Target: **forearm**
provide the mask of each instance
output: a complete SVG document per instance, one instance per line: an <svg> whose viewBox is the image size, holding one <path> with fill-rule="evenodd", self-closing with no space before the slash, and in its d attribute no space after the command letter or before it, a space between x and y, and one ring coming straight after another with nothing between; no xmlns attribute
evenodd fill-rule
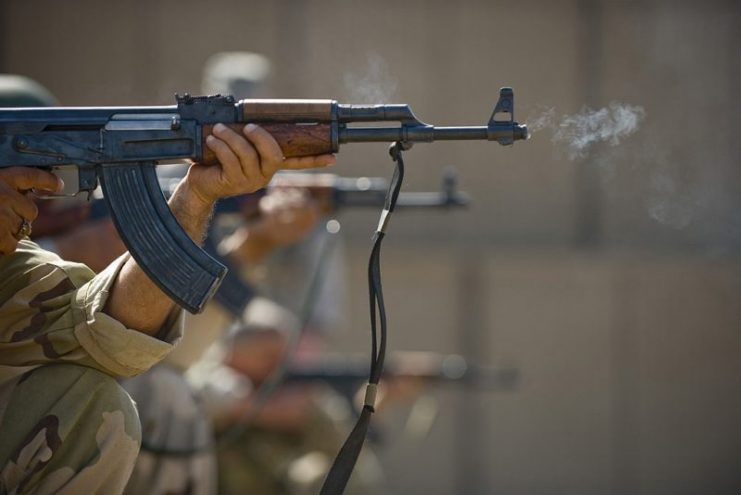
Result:
<svg viewBox="0 0 741 495"><path fill-rule="evenodd" d="M170 200L170 208L181 226L192 239L200 243L215 201L222 197L253 192L266 185L279 168L311 168L334 163L334 157L330 155L285 159L278 144L267 131L254 125L247 125L241 135L221 124L217 124L205 143L218 159L219 165L193 164ZM133 259L129 259L120 272L113 286L104 311L128 327L155 336L175 305L145 274Z"/></svg>
<svg viewBox="0 0 741 495"><path fill-rule="evenodd" d="M309 421L313 404L311 398L311 389L304 387L299 388L291 387L285 387L278 390L265 402L257 405L253 397L247 397L215 413L211 418L217 431L223 431L232 425L241 422L255 412L254 407L258 408L255 415L251 420L255 425L269 430L287 432L294 432L303 430Z"/></svg>
<svg viewBox="0 0 741 495"><path fill-rule="evenodd" d="M0 329L0 353L5 366L17 367L17 373L23 373L22 367L55 364L66 362L94 368L114 376L131 376L141 373L163 358L182 335L180 320L167 321L156 338L127 327L103 312L113 284L125 259L118 259L105 270L97 275L84 265L64 261L56 255L41 248L31 241L22 240L14 254L0 257L0 272L3 276L0 304L7 312Z"/></svg>
<svg viewBox="0 0 741 495"><path fill-rule="evenodd" d="M104 311L128 327L154 336L161 328L174 306L172 300L159 289L144 272L134 259L130 258L122 268L113 286ZM175 191L169 201L170 208L181 226L195 242L201 244L213 207L213 202L203 199L189 187L189 181L183 180Z"/></svg>

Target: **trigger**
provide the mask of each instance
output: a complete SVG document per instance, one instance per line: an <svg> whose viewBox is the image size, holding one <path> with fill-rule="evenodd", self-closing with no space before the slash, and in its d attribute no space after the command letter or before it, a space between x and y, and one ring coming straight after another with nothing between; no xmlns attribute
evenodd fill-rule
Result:
<svg viewBox="0 0 741 495"><path fill-rule="evenodd" d="M50 172L59 178L64 182L64 187L62 191L50 194L46 192L42 195L37 196L47 199L70 197L76 196L82 191L88 192L88 198L97 185L97 181L94 177L90 178L86 176L90 174L80 174L80 169L77 165L52 166Z"/></svg>

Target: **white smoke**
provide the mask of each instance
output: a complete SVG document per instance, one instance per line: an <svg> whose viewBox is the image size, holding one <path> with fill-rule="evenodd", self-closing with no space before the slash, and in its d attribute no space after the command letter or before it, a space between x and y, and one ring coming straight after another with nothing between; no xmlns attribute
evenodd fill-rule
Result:
<svg viewBox="0 0 741 495"><path fill-rule="evenodd" d="M660 126L647 126L642 131L642 139L635 140L618 147L603 149L590 156L589 166L595 166L599 168L605 192L625 208L640 207L651 220L671 229L682 230L690 226L700 217L707 213L707 207L702 200L709 193L694 172L694 156L678 157L670 144L671 140ZM686 160L684 167L681 160Z"/></svg>
<svg viewBox="0 0 741 495"><path fill-rule="evenodd" d="M664 163L658 162L658 169L653 170L650 179L650 194L648 198L648 212L651 219L675 229L683 229L691 223L697 206L692 189L688 192L678 180L675 173Z"/></svg>
<svg viewBox="0 0 741 495"><path fill-rule="evenodd" d="M624 139L637 131L646 114L644 107L612 102L609 106L596 110L586 107L576 114L565 115L558 119L556 115L556 111L553 107L542 110L536 115L528 119L528 128L532 134L543 129L552 129L552 142L561 147L565 147L567 156L572 160L583 158L595 144L604 143L610 146L617 146Z"/></svg>
<svg viewBox="0 0 741 495"><path fill-rule="evenodd" d="M345 93L350 101L357 103L362 103L373 104L391 100L396 96L398 85L398 81L392 74L382 56L374 52L370 52L367 57L367 62L366 66L362 72L352 72L346 73L343 77L343 81L345 88Z"/></svg>
<svg viewBox="0 0 741 495"><path fill-rule="evenodd" d="M546 130L550 130L552 143L571 160L582 159L598 144L604 145L599 152L592 155L590 163L600 169L603 182L607 184L617 177L619 182L630 176L642 185L635 192L637 201L643 203L647 214L652 220L674 229L684 229L694 221L698 207L696 185L690 184L680 176L675 163L667 155L667 150L655 144L658 140L652 131L653 139L643 139L629 146L617 147L627 138L637 132L645 119L646 113L643 107L613 101L608 106L596 110L586 107L574 114L558 115L555 107L541 107L532 112L526 121L531 134ZM628 167L617 167L620 162Z"/></svg>
<svg viewBox="0 0 741 495"><path fill-rule="evenodd" d="M689 226L703 210L702 199L707 193L705 185L697 181L693 174L688 172L696 166L683 167L679 158L674 154L666 136L661 129L647 130L646 138L640 145L631 147L630 153L624 156L623 160L631 164L631 170L627 171L633 180L638 182L641 196L640 200L644 205L649 216L652 220L672 229L680 230ZM687 161L691 163L694 157L686 156Z"/></svg>
<svg viewBox="0 0 741 495"><path fill-rule="evenodd" d="M549 128L553 129L556 116L556 111L555 107L540 108L536 113L531 114L526 120L528 130L531 135L544 129Z"/></svg>
<svg viewBox="0 0 741 495"><path fill-rule="evenodd" d="M570 159L583 158L592 146L598 143L606 143L611 146L616 146L620 144L621 140L637 131L640 123L646 115L643 107L621 104L613 102L606 108L595 110L585 107L578 114L563 116L552 138L554 143L566 145Z"/></svg>

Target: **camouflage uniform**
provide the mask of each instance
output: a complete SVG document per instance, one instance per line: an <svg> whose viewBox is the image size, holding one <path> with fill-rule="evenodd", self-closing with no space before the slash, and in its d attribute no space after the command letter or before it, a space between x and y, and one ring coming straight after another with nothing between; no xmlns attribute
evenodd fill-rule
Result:
<svg viewBox="0 0 741 495"><path fill-rule="evenodd" d="M151 495L186 493L194 495L209 495L217 493L217 474L211 413L199 389L190 384L184 375L185 371L201 359L204 352L213 343L222 339L232 321L232 315L214 302L209 302L203 313L196 315L186 315L185 323L188 330L179 344L162 362L143 375L121 381L122 385L136 402L142 426L142 447L131 477L124 493L133 495L144 493ZM255 321L255 312L265 312L272 303L260 298L255 298L242 316L249 321ZM269 317L278 318L275 309ZM293 325L298 324L291 321L282 324Z"/></svg>
<svg viewBox="0 0 741 495"><path fill-rule="evenodd" d="M0 256L0 437L0 493L120 493L129 477L139 448L140 427L134 404L112 376L132 376L144 371L163 358L181 336L180 310L173 312L157 339L128 328L102 312L112 284L127 256L121 257L97 276L84 265L64 261L27 240L22 240L14 254Z"/></svg>
<svg viewBox="0 0 741 495"><path fill-rule="evenodd" d="M136 402L142 426L142 447L131 477L124 493L134 495L144 493L151 495L178 493L186 493L194 495L208 495L216 493L216 460L213 448L213 430L211 418L198 393L187 381L184 375L185 370L199 359L208 346L222 337L231 321L231 316L212 301L207 305L203 313L196 315L186 315L185 323L188 330L179 344L162 362L143 375L123 380L121 384Z"/></svg>
<svg viewBox="0 0 741 495"><path fill-rule="evenodd" d="M180 493L194 495L208 495L216 493L216 461L213 449L213 430L211 420L198 396L186 381L182 371L162 362L143 375L125 380L121 383L136 401L142 425L142 447L133 472L124 493L134 495L145 493L151 495Z"/></svg>
<svg viewBox="0 0 741 495"><path fill-rule="evenodd" d="M217 448L218 464L219 493L223 495L258 494L269 495L311 495L319 493L325 477L350 428L349 422L352 418L352 411L345 399L327 388L315 387L312 396L313 407L306 426L296 431L281 431L250 425L235 438ZM345 490L346 495L360 495L386 493L381 467L370 446L366 444L358 459L358 463Z"/></svg>

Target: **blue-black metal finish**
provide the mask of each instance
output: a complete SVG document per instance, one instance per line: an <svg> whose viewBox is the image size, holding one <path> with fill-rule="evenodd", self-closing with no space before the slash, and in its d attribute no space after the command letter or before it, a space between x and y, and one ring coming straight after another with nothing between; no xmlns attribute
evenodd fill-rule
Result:
<svg viewBox="0 0 741 495"><path fill-rule="evenodd" d="M167 294L191 313L201 312L206 302L215 292L226 273L226 268L195 244L180 226L171 212L163 195L152 163L143 163L138 167L107 163L102 170L102 183L104 195L117 229L129 251L149 277Z"/></svg>

